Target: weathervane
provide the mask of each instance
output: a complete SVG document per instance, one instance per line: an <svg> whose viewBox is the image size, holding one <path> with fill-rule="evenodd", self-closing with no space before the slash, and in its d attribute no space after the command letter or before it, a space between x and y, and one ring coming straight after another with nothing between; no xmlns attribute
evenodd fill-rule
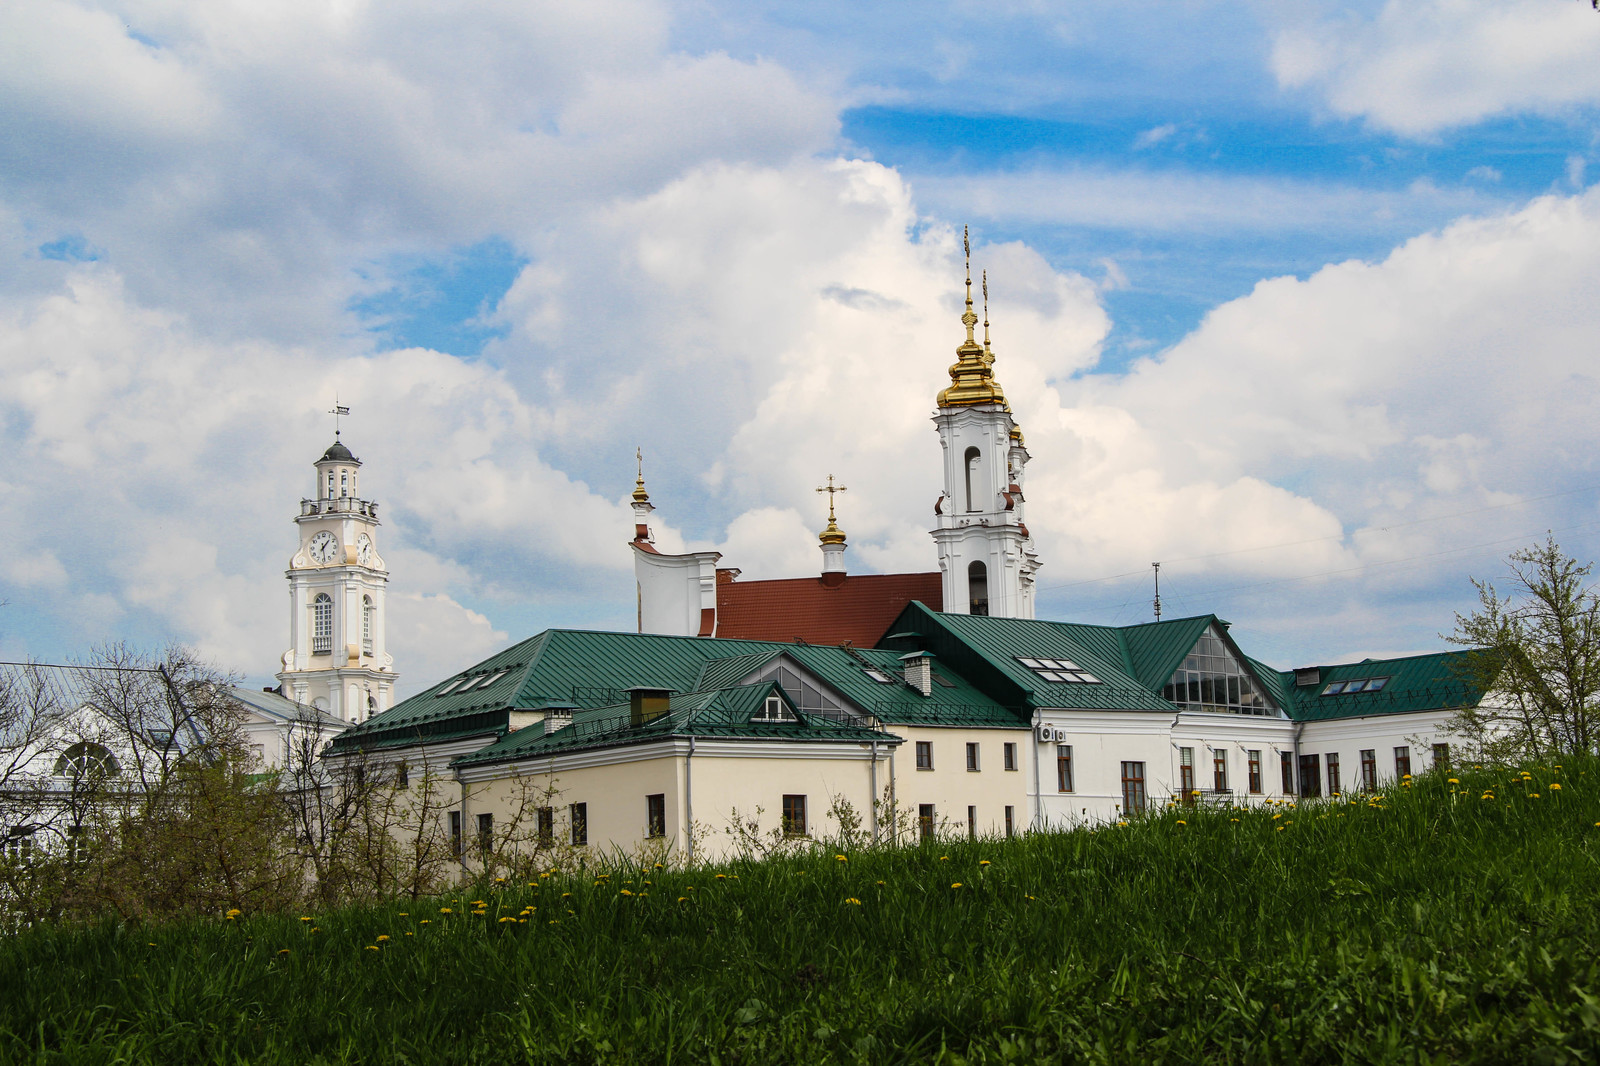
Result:
<svg viewBox="0 0 1600 1066"><path fill-rule="evenodd" d="M340 437L340 432L339 420L341 416L348 416L350 413L350 407L338 404L338 398L336 392L335 405L328 413L335 415L336 433L336 439Z"/></svg>

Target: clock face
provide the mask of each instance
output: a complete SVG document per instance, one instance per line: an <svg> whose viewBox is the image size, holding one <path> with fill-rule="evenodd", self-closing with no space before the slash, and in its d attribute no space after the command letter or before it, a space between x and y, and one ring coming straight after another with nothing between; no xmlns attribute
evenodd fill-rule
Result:
<svg viewBox="0 0 1600 1066"><path fill-rule="evenodd" d="M372 542L368 535L364 533L358 537L357 546L357 556L359 564L363 566L370 566L373 558L373 547Z"/></svg>
<svg viewBox="0 0 1600 1066"><path fill-rule="evenodd" d="M325 530L316 534L312 539L309 546L310 555L314 562L324 565L335 561L340 554L339 550L340 546L338 540L333 533Z"/></svg>

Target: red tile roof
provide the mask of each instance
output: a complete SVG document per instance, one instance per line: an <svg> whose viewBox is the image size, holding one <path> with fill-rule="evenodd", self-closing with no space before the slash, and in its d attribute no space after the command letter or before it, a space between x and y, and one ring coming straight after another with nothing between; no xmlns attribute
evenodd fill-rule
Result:
<svg viewBox="0 0 1600 1066"><path fill-rule="evenodd" d="M719 580L717 586L717 637L773 640L789 642L797 638L811 644L837 645L847 641L856 647L874 647L902 611L913 600L919 600L935 611L942 610L942 584L940 572L849 576L831 588L819 577L750 581Z"/></svg>

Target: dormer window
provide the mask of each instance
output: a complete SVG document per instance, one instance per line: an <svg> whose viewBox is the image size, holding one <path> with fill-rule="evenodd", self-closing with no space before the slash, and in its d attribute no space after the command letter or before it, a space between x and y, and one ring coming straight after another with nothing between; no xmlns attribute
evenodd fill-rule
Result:
<svg viewBox="0 0 1600 1066"><path fill-rule="evenodd" d="M753 717L751 721L766 722L794 722L798 720L792 710L782 698L776 695L769 695L765 699L761 708Z"/></svg>

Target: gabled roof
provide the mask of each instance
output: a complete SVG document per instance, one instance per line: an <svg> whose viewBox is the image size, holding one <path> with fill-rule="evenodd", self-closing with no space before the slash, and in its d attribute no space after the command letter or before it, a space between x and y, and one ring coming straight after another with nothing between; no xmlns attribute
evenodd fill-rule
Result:
<svg viewBox="0 0 1600 1066"><path fill-rule="evenodd" d="M902 574L848 575L836 586L825 585L821 578L739 581L717 580L717 637L784 641L801 640L813 644L851 644L858 647L871 647L877 644L907 604L917 600L933 604L936 610L942 603L942 578L938 572Z"/></svg>
<svg viewBox="0 0 1600 1066"><path fill-rule="evenodd" d="M1454 651L1386 659L1366 659L1359 662L1318 667L1318 684L1296 687L1294 671L1279 672L1278 679L1292 717L1301 722L1455 709L1476 704L1483 694L1462 667L1473 651ZM1333 684L1380 677L1387 679L1380 691L1349 694L1322 695Z"/></svg>
<svg viewBox="0 0 1600 1066"><path fill-rule="evenodd" d="M313 723L325 729L343 729L346 725L345 721L313 706L296 702L277 693L241 687L228 687L227 692L232 699L268 720L289 723Z"/></svg>
<svg viewBox="0 0 1600 1066"><path fill-rule="evenodd" d="M884 650L759 641L571 630L549 630L500 652L345 732L334 742L336 752L507 732L512 711L564 707L595 709L623 704L631 687L654 687L677 693L720 690L744 681L778 656L786 656L854 706L885 721L941 725L1017 725L1017 714L954 671L941 671L932 695L926 696L905 684L897 654ZM506 674L486 689L481 680L469 688L462 679L492 678ZM888 680L882 683L868 675L869 668Z"/></svg>
<svg viewBox="0 0 1600 1066"><path fill-rule="evenodd" d="M626 704L575 711L571 723L548 732L549 720L511 733L485 748L454 760L460 766L524 760L580 751L651 743L674 737L710 737L730 739L806 742L882 743L891 746L899 741L876 729L840 723L827 718L801 715L776 682L769 681L671 696L668 710L655 719L636 726L632 723L630 707ZM784 698L796 715L795 722L773 722L752 720L770 694Z"/></svg>

